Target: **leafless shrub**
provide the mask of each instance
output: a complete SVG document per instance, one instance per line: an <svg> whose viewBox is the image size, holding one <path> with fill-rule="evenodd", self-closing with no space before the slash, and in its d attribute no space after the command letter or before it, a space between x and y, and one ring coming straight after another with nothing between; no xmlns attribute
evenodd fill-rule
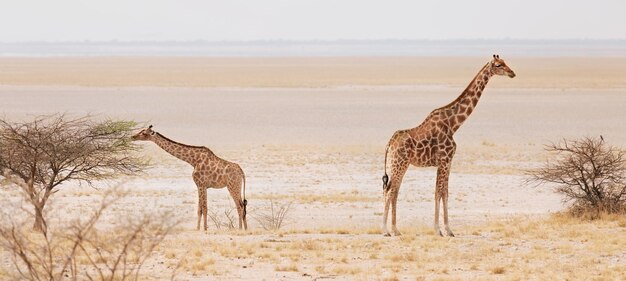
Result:
<svg viewBox="0 0 626 281"><path fill-rule="evenodd" d="M602 138L598 139L586 137L578 140L564 140L560 143L547 145L546 150L554 154L554 158L548 161L543 167L529 172L529 181L537 184L548 183L556 184L556 192L565 195L565 201L573 201L572 212L577 213L586 213L590 211L596 214L603 212L614 213L624 212L626 203L626 151L614 146L607 145Z"/></svg>
<svg viewBox="0 0 626 281"><path fill-rule="evenodd" d="M218 230L223 228L230 230L236 228L235 224L238 223L238 215L236 216L236 212L234 207L231 206L224 209L223 214L221 214L215 210L208 210L207 214Z"/></svg>
<svg viewBox="0 0 626 281"><path fill-rule="evenodd" d="M20 178L24 184L17 185L25 192L27 201L34 207L34 230L45 232L47 228L44 212L44 208L51 195L57 192L62 183L70 181L84 182L91 185L96 181L109 179L122 175L138 174L148 163L132 152L138 151L138 146L130 141L130 135L136 128L136 123L129 121L117 121L109 120L97 122L88 117L69 119L62 115L40 116L29 122L13 123L0 119L0 172Z"/></svg>
<svg viewBox="0 0 626 281"><path fill-rule="evenodd" d="M268 230L279 230L287 221L293 202L289 202L284 204L278 204L273 201L275 200L270 200L269 205L263 210L258 210L253 218L260 224L263 229Z"/></svg>
<svg viewBox="0 0 626 281"><path fill-rule="evenodd" d="M113 188L111 191L106 191L100 203L91 214L85 215L86 219L72 221L67 225L51 227L49 232L34 232L22 226L17 219L5 213L0 228L0 247L10 254L13 270L10 277L15 280L138 280L142 267L165 237L172 232L179 222L169 213L148 213L138 215L134 218L120 217L113 228L98 227L102 217L109 207L125 195Z"/></svg>

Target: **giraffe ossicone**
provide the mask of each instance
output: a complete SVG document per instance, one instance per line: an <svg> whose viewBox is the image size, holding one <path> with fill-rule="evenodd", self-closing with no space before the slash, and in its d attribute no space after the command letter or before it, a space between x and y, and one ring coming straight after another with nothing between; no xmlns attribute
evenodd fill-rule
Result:
<svg viewBox="0 0 626 281"><path fill-rule="evenodd" d="M202 146L193 146L180 143L172 140L153 130L151 125L131 137L135 141L152 141L164 150L175 157L188 163L194 167L192 177L198 190L198 213L197 228L199 231L201 219L203 223L204 230L207 230L207 189L210 188L218 189L226 187L234 201L239 215L239 228L247 229L246 209L247 201L245 198L245 174L238 164L223 159L216 156L209 148Z"/></svg>
<svg viewBox="0 0 626 281"><path fill-rule="evenodd" d="M388 212L391 207L391 219L392 231L394 235L400 235L396 223L397 199L401 183L406 171L410 165L421 167L437 167L437 174L435 188L435 212L434 223L435 233L443 236L439 226L439 217L440 203L443 208L444 225L447 235L454 236L449 226L448 215L448 182L451 164L456 148L456 144L453 137L456 132L474 110L489 79L495 75L505 75L511 78L515 77L515 74L498 55L494 54L492 59L481 69L460 96L447 105L433 110L419 126L409 129L396 131L387 144L385 154L385 172L383 178L384 209L383 218L383 230L385 236L392 236L387 228ZM390 165L390 175L387 174L388 165Z"/></svg>

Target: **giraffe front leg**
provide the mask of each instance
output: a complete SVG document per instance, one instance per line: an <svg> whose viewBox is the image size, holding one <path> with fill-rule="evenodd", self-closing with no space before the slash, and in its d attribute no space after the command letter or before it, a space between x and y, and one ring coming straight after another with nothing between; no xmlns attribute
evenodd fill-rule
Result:
<svg viewBox="0 0 626 281"><path fill-rule="evenodd" d="M439 236L443 236L441 231L439 227L439 218L440 200L440 196L438 191L436 189L435 194L435 207L434 224L434 228L435 234L438 234Z"/></svg>
<svg viewBox="0 0 626 281"><path fill-rule="evenodd" d="M202 197L200 188L198 188L198 200L197 217L197 230L200 230L200 224L202 216L202 202L201 197Z"/></svg>
<svg viewBox="0 0 626 281"><path fill-rule="evenodd" d="M446 232L448 236L455 237L455 236L449 227L448 214L448 194L446 191L442 198L443 204L443 209L444 221L444 225Z"/></svg>
<svg viewBox="0 0 626 281"><path fill-rule="evenodd" d="M201 188L202 192L201 193L202 195L200 201L201 199L201 210L202 208L201 216L203 219L203 228L205 232L207 229L207 216L208 212L207 199L207 192L206 188Z"/></svg>
<svg viewBox="0 0 626 281"><path fill-rule="evenodd" d="M208 207L205 203L203 210L203 227L204 231L207 231L208 227L207 224L208 208Z"/></svg>
<svg viewBox="0 0 626 281"><path fill-rule="evenodd" d="M454 236L449 228L448 221L448 185L451 163L452 157L455 150L454 144L451 148L447 149L441 149L442 154L439 160L439 166L437 172L437 179L435 195L435 204L436 208L435 215L435 230L440 236L444 236L443 235L439 227L438 221L439 217L439 203L443 200L443 207L444 225L446 231L449 236Z"/></svg>

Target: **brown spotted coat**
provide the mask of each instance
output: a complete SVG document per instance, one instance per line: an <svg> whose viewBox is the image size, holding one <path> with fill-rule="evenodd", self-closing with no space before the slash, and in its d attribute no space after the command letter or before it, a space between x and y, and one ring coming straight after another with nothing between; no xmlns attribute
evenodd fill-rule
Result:
<svg viewBox="0 0 626 281"><path fill-rule="evenodd" d="M516 75L499 56L494 55L492 60L483 67L459 97L449 104L440 108L433 110L420 125L414 128L396 131L390 139L386 148L385 161L385 174L383 178L384 207L383 220L383 230L386 237L391 235L387 229L388 211L391 206L391 222L393 234L400 235L396 225L396 219L397 199L401 183L406 171L410 165L421 167L437 167L437 173L435 191L435 212L434 225L436 233L442 235L439 225L439 216L440 202L443 202L443 213L445 230L449 236L455 236L449 228L448 217L448 184L451 162L456 150L456 145L453 135L467 119L474 110L489 79L494 75L506 75L512 78ZM390 172L388 176L387 172L388 167Z"/></svg>
<svg viewBox="0 0 626 281"><path fill-rule="evenodd" d="M179 143L168 138L159 133L152 130L152 125L133 136L133 140L141 140L152 141L164 150L175 157L188 163L194 167L192 175L198 191L198 214L197 229L200 229L200 223L203 219L203 226L205 231L207 228L207 188L212 188L216 189L227 187L228 190L235 203L239 217L239 228L247 229L246 210L247 201L245 198L245 174L239 165L220 158L214 154L211 150L206 147L200 146L192 146Z"/></svg>

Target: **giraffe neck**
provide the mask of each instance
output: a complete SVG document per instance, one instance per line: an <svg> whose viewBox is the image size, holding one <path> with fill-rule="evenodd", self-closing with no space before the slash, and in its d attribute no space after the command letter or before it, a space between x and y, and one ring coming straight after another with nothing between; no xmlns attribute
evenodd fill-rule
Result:
<svg viewBox="0 0 626 281"><path fill-rule="evenodd" d="M172 140L164 136L159 133L155 133L155 134L151 140L164 150L173 156L190 164L194 167L200 159L201 150L208 150L207 148L198 146L191 146L179 143Z"/></svg>
<svg viewBox="0 0 626 281"><path fill-rule="evenodd" d="M474 110L481 96L484 89L490 78L494 75L492 71L489 63L482 68L462 93L458 98L448 105L444 107L445 116L453 132L456 132Z"/></svg>

